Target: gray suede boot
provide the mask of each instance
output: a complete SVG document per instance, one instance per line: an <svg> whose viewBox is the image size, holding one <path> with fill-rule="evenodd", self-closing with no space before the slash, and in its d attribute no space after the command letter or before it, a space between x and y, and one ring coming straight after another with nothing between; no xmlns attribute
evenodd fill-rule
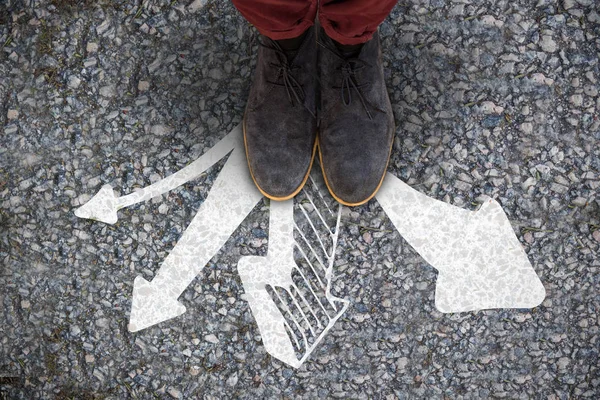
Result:
<svg viewBox="0 0 600 400"><path fill-rule="evenodd" d="M318 141L320 162L326 184L334 198L344 205L355 206L365 203L373 197L381 185L385 176L395 133L395 127L392 108L386 88L382 63L379 36L377 31L371 40L363 45L358 55L347 56L338 49L333 41L320 30L319 35L319 67L321 86L321 112L319 120L319 137Z"/></svg>
<svg viewBox="0 0 600 400"><path fill-rule="evenodd" d="M317 127L316 114L317 56L315 28L311 27L306 33L303 41L296 51L286 51L274 40L261 35L254 81L250 91L243 122L244 141L248 163L252 178L262 194L274 200L286 200L292 198L301 190L309 175L316 149L316 131Z"/></svg>

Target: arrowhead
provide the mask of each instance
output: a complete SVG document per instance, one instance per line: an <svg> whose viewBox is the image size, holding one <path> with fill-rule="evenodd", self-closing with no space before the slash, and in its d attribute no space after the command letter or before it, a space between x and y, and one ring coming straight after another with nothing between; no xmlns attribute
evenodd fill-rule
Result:
<svg viewBox="0 0 600 400"><path fill-rule="evenodd" d="M133 297L129 323L128 328L130 332L136 332L185 313L186 309L182 304L175 299L171 297L169 292L160 286L154 285L143 278L138 276L134 282Z"/></svg>
<svg viewBox="0 0 600 400"><path fill-rule="evenodd" d="M112 224L116 223L118 219L117 214L117 199L111 186L109 185L104 185L97 194L82 206L75 210L75 215L80 218L90 219L100 221L108 224Z"/></svg>

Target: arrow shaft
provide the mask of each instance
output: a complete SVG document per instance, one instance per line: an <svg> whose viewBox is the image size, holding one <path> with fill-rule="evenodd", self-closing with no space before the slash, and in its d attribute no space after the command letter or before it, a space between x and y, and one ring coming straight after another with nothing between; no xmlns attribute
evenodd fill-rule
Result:
<svg viewBox="0 0 600 400"><path fill-rule="evenodd" d="M214 184L208 196L201 206L198 212L176 245L162 264L156 276L152 282L154 286L169 293L171 298L177 298L186 289L196 276L225 243L262 197L260 193L254 185L248 174L243 147L236 147L233 151Z"/></svg>
<svg viewBox="0 0 600 400"><path fill-rule="evenodd" d="M423 258L437 268L446 264L443 260L451 259L451 253L454 249L449 243L464 237L468 230L469 223L476 213L472 211L462 209L429 197L414 189L393 175L388 173L380 190L377 194L376 198L402 237L421 254ZM454 227L459 231L445 231L446 227Z"/></svg>
<svg viewBox="0 0 600 400"><path fill-rule="evenodd" d="M232 131L198 159L182 169L171 175L153 184L138 190L125 196L119 197L116 201L117 209L121 209L150 199L161 195L169 191L198 177L213 165L224 157L236 147L244 146L240 143L241 133L241 124L232 130Z"/></svg>

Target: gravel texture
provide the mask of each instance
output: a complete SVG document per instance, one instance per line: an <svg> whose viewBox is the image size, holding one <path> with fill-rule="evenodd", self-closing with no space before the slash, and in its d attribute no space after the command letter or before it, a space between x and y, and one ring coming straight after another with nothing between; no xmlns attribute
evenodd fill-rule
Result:
<svg viewBox="0 0 600 400"><path fill-rule="evenodd" d="M226 0L177 1L5 0L0 2L0 363L0 399L247 398L360 398L368 399L449 398L572 399L600 397L599 347L600 188L600 7L595 0L534 1L402 0L381 27L388 82L398 128L390 171L427 195L466 208L475 208L483 194L496 198L502 205L546 289L548 298L534 310L495 310L447 315L434 309L435 271L401 238L376 202L344 211L334 286L335 295L351 300L351 306L311 358L295 371L266 354L235 270L240 255L266 254L269 207L262 201L181 297L189 311L179 318L134 334L126 330L135 276L151 279L207 194L222 162L202 177L156 200L120 211L120 221L113 226L76 218L72 212L106 183L125 194L179 170L207 150L241 121L255 60L257 34Z"/></svg>

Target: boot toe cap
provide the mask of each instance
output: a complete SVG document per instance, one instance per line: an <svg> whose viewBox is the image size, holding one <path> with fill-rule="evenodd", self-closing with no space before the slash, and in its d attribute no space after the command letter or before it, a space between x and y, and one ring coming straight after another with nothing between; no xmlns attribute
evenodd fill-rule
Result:
<svg viewBox="0 0 600 400"><path fill-rule="evenodd" d="M357 206L365 203L373 197L377 191L385 174L386 163L376 168L371 169L363 168L364 164L352 160L339 163L338 165L324 166L323 171L328 188L337 201L348 206Z"/></svg>

